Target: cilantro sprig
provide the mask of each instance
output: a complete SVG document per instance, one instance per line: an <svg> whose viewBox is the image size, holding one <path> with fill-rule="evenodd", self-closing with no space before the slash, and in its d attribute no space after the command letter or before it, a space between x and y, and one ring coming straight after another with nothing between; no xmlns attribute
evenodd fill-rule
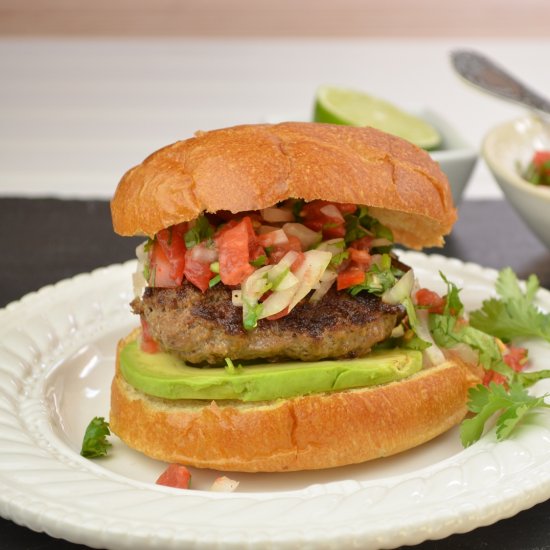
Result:
<svg viewBox="0 0 550 550"><path fill-rule="evenodd" d="M496 427L496 434L497 440L506 439L529 412L539 408L550 408L544 401L548 394L539 397L529 395L522 383L518 381L513 381L507 390L503 385L492 382L487 386L479 385L469 390L468 409L475 415L463 421L460 428L461 443L466 447L479 440L483 433L486 425L490 418L497 414Z"/></svg>
<svg viewBox="0 0 550 550"><path fill-rule="evenodd" d="M501 339L506 342L518 337L538 337L550 342L550 315L542 313L532 302L539 287L539 280L534 274L527 279L525 291L521 289L517 278L512 269L506 268L500 272L495 285L499 298L492 298L484 301L480 310L470 313L470 324L476 328Z"/></svg>
<svg viewBox="0 0 550 550"><path fill-rule="evenodd" d="M367 235L386 239L393 242L394 238L390 229L368 214L368 210L365 206L360 206L355 214L347 214L345 217L345 224L346 228L345 241L348 244Z"/></svg>
<svg viewBox="0 0 550 550"><path fill-rule="evenodd" d="M94 417L86 429L80 454L86 458L95 458L105 456L112 445L107 439L110 434L109 423L102 417Z"/></svg>
<svg viewBox="0 0 550 550"><path fill-rule="evenodd" d="M392 266L391 256L388 254L382 254L381 259L379 264L372 264L367 272L363 283L350 287L349 291L353 297L362 291L366 291L373 294L380 295L393 286L396 282L398 277L402 275L402 272Z"/></svg>
<svg viewBox="0 0 550 550"><path fill-rule="evenodd" d="M187 249L192 248L197 245L202 241L211 238L214 233L214 229L208 220L205 215L200 215L196 220L193 226L185 233L184 238Z"/></svg>
<svg viewBox="0 0 550 550"><path fill-rule="evenodd" d="M483 302L482 308L469 314L469 325L460 320L463 309L458 288L441 273L440 274L447 286L446 303L443 314L431 314L430 319L431 332L438 346L450 348L460 343L468 345L478 352L480 364L488 371L495 371L503 375L507 381L506 385L490 382L488 386L480 384L469 390L467 408L474 415L462 422L460 432L463 445L468 447L481 437L489 420L496 416L496 438L500 440L507 438L525 417L529 413L537 409L550 407L544 400L550 395L532 396L526 390L539 380L550 377L550 369L531 372L517 372L505 363L502 353L502 348L497 339L508 342L517 337L538 337L550 341L550 314L543 313L532 303L539 288L539 282L535 274L529 277L523 291L515 274L509 267L500 272L495 285L499 298L492 298Z"/></svg>

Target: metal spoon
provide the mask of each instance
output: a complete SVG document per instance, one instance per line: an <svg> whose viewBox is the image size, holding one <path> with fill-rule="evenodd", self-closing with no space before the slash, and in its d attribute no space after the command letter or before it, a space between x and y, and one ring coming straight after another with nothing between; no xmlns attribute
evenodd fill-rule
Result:
<svg viewBox="0 0 550 550"><path fill-rule="evenodd" d="M465 80L477 87L498 97L524 105L547 116L550 114L550 101L529 88L485 56L473 51L461 50L451 51L451 61L454 68Z"/></svg>

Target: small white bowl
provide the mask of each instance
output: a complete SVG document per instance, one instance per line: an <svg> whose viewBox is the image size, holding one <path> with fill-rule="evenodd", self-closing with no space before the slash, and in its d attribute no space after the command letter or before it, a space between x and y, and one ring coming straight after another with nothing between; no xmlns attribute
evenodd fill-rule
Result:
<svg viewBox="0 0 550 550"><path fill-rule="evenodd" d="M478 152L463 140L461 136L439 115L429 109L410 109L410 112L430 123L438 130L442 138L442 143L438 149L429 152L433 159L437 162L448 177L455 206L460 203L464 189L469 180L478 158ZM289 113L285 115L272 115L265 118L265 122L276 123L287 121L311 121L307 114L301 113Z"/></svg>
<svg viewBox="0 0 550 550"><path fill-rule="evenodd" d="M448 177L454 202L456 206L460 203L464 190L469 180L478 159L478 152L466 142L462 138L446 120L436 113L428 109L424 109L415 113L421 118L429 123L437 129L442 137L442 142L439 148L433 151L429 151L431 156L440 166L443 171Z"/></svg>
<svg viewBox="0 0 550 550"><path fill-rule="evenodd" d="M482 146L482 156L502 190L508 200L526 224L539 239L550 249L550 188L542 186L536 186L523 179L520 173L528 164L536 150L550 150L550 122L544 122L533 116L527 116L498 126L489 131L485 137Z"/></svg>

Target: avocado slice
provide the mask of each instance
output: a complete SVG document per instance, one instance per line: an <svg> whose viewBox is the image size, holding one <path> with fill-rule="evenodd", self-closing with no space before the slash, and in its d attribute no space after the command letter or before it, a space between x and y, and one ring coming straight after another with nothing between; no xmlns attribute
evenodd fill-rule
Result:
<svg viewBox="0 0 550 550"><path fill-rule="evenodd" d="M422 368L422 353L415 350L382 350L374 352L364 358L307 362L268 363L228 368L203 368L193 367L167 353L148 354L140 350L137 341L127 344L120 352L120 368L123 376L129 384L148 395L169 399L239 400L247 402L272 400L310 394L383 384L411 376Z"/></svg>

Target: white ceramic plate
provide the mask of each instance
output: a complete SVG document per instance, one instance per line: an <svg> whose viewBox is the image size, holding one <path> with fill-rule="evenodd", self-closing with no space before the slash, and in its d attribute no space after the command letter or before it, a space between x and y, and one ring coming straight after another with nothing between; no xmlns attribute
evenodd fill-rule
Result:
<svg viewBox="0 0 550 550"><path fill-rule="evenodd" d="M467 450L461 448L456 429L421 447L398 456L349 467L317 472L274 474L229 474L241 482L237 492L229 494L212 493L207 490L217 473L194 470L193 490L185 491L153 485L165 465L138 455L115 439L109 458L88 461L78 455L84 428L94 415L108 416L109 386L113 369L115 342L135 324L127 304L131 299L130 278L136 264L131 262L81 275L28 296L0 311L0 514L30 528L91 546L115 549L184 548L390 548L465 531L507 517L550 497L550 419L546 414L533 415L512 439L497 444L492 431ZM402 258L414 267L423 284L439 290L445 289L437 274L440 269L463 289L463 298L468 308L476 307L492 290L496 272L456 260L407 252ZM528 342L534 366L548 364L550 345ZM550 312L550 292L540 291L539 306ZM539 382L536 392L549 389Z"/></svg>

